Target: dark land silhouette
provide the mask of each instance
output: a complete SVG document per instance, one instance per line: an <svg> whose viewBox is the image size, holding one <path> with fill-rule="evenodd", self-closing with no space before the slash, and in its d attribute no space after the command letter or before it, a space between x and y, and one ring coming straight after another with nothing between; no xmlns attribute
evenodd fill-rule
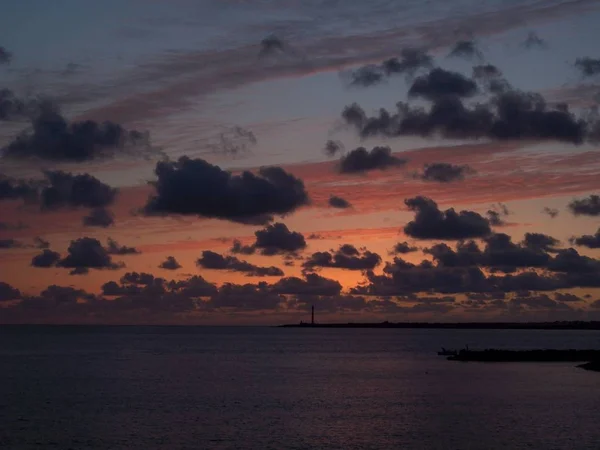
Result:
<svg viewBox="0 0 600 450"><path fill-rule="evenodd" d="M584 364L579 365L578 367L583 369L586 370L600 372L600 359L594 361L588 362Z"/></svg>
<svg viewBox="0 0 600 450"><path fill-rule="evenodd" d="M570 349L560 350L552 349L530 350L504 350L496 349L474 350L462 349L456 355L448 356L447 360L454 361L500 362L575 362L600 361L600 350L582 350Z"/></svg>
<svg viewBox="0 0 600 450"><path fill-rule="evenodd" d="M600 372L600 350L586 350L566 349L562 350L550 349L528 350L506 350L494 349L476 350L462 349L455 354L447 357L448 361L475 362L494 363L501 362L585 362L576 367L587 370Z"/></svg>
<svg viewBox="0 0 600 450"><path fill-rule="evenodd" d="M386 321L377 323L309 323L301 322L297 324L290 324L280 325L280 327L289 328L401 328L444 329L505 329L528 330L600 330L600 321L566 321L544 322L463 322L447 323L425 322L390 322Z"/></svg>

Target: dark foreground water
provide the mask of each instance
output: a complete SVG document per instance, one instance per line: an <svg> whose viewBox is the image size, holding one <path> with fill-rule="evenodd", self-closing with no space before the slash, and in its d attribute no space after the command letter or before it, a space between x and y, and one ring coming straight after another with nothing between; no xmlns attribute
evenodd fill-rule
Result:
<svg viewBox="0 0 600 450"><path fill-rule="evenodd" d="M336 330L328 329L105 327L92 328L0 327L0 449L68 449L442 449L600 449L600 374L576 369L572 363L489 364L448 362L434 354L440 346L531 348L600 348L600 332L566 331L392 330Z"/></svg>

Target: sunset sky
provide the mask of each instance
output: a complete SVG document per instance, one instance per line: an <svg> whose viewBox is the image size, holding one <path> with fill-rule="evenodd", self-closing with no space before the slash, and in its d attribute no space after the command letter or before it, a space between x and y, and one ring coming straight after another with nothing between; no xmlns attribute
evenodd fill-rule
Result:
<svg viewBox="0 0 600 450"><path fill-rule="evenodd" d="M320 322L375 321L527 321L600 319L600 129L597 105L600 99L600 53L598 49L600 2L588 0L531 2L463 2L450 12L440 0L436 16L422 16L417 4L402 10L383 0L360 6L320 7L318 2L205 0L80 2L23 0L0 9L0 323L276 324L308 320L312 304Z"/></svg>

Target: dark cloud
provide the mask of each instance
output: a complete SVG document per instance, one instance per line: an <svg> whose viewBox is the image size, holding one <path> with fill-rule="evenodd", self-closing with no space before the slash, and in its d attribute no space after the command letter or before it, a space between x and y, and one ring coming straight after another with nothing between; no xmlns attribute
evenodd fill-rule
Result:
<svg viewBox="0 0 600 450"><path fill-rule="evenodd" d="M262 167L258 175L245 171L238 175L234 175L201 159L193 159L182 157L177 161L162 161L157 163L155 171L158 179L153 185L157 193L149 199L145 207L146 214L175 214L194 215L224 219L245 223L263 224L273 220L273 214L282 215L292 212L309 201L303 182L279 167Z"/></svg>
<svg viewBox="0 0 600 450"><path fill-rule="evenodd" d="M528 233L521 244L513 243L509 235L502 233L495 233L484 239L486 245L483 252L474 241L461 241L456 245L454 250L445 244L438 244L423 251L433 256L435 262L441 267L485 267L498 272L512 273L521 268L548 268L552 260L547 251L555 251L554 246L558 244L557 240L549 236L535 233Z"/></svg>
<svg viewBox="0 0 600 450"><path fill-rule="evenodd" d="M596 195L589 195L591 196L581 199L576 199L569 203L568 207L574 215L578 216L579 215L596 216L600 215L600 196Z"/></svg>
<svg viewBox="0 0 600 450"><path fill-rule="evenodd" d="M111 255L124 255L139 254L140 252L134 247L129 247L124 245L122 246L118 244L114 239L108 238L106 251Z"/></svg>
<svg viewBox="0 0 600 450"><path fill-rule="evenodd" d="M408 314L443 314L455 309L454 298L449 296L437 298L431 297L420 298L416 296L406 300L415 303L409 306L401 305L405 298L397 298L393 300L388 298L380 298L367 301L363 296L349 295L345 295L332 296L300 295L295 298L291 305L295 309L308 311L313 305L316 311L330 313L363 312L389 315Z"/></svg>
<svg viewBox="0 0 600 450"><path fill-rule="evenodd" d="M133 284L127 284L121 285L114 281L110 281L105 283L101 286L102 294L106 296L120 296L140 294L143 290L143 288L137 285Z"/></svg>
<svg viewBox="0 0 600 450"><path fill-rule="evenodd" d="M306 248L306 241L303 235L298 232L290 231L284 223L275 223L268 225L263 229L255 232L256 241L251 245L244 245L238 240L234 240L232 248L229 250L233 253L250 255L255 253L258 249L264 255L287 254L293 254Z"/></svg>
<svg viewBox="0 0 600 450"><path fill-rule="evenodd" d="M559 215L559 213L558 209L546 207L544 207L542 211L543 213L547 214L550 218L554 219L555 218Z"/></svg>
<svg viewBox="0 0 600 450"><path fill-rule="evenodd" d="M277 222L255 232L256 240L252 245L243 245L239 240L235 239L230 250L231 253L238 253L244 255L252 255L258 250L264 255L288 254L292 256L297 252L306 248L306 240L302 234L295 231L290 231L285 224Z"/></svg>
<svg viewBox="0 0 600 450"><path fill-rule="evenodd" d="M432 101L449 95L460 97L471 97L477 93L477 84L472 80L459 73L449 71L439 68L435 68L426 75L422 75L415 79L408 92L409 97L421 97Z"/></svg>
<svg viewBox="0 0 600 450"><path fill-rule="evenodd" d="M527 308L536 310L543 309L570 309L570 307L562 302L558 302L553 300L545 294L541 294L532 296L524 297L518 297L514 298L509 301L509 307L519 307L526 306Z"/></svg>
<svg viewBox="0 0 600 450"><path fill-rule="evenodd" d="M522 245L530 249L539 251L550 252L557 252L556 247L561 244L559 240L551 236L540 233L529 233L525 233Z"/></svg>
<svg viewBox="0 0 600 450"><path fill-rule="evenodd" d="M590 307L594 309L600 309L600 300L596 300L590 303Z"/></svg>
<svg viewBox="0 0 600 450"><path fill-rule="evenodd" d="M489 210L486 212L487 218L491 226L502 226L506 225L506 223L503 218L503 216L499 211L495 210Z"/></svg>
<svg viewBox="0 0 600 450"><path fill-rule="evenodd" d="M185 280L177 281L171 281L168 285L170 290L178 293L187 297L197 298L198 297L204 297L212 295L216 293L217 289L215 285L207 281L202 276L195 275Z"/></svg>
<svg viewBox="0 0 600 450"><path fill-rule="evenodd" d="M502 216L507 216L511 214L511 213L506 204L500 202L492 205L492 209L497 212Z"/></svg>
<svg viewBox="0 0 600 450"><path fill-rule="evenodd" d="M79 311L82 307L79 303L80 300L85 301L90 301L95 297L82 290L71 287L67 287L51 285L41 292L39 296L33 297L25 297L17 307L20 309L26 310L28 314L38 311L42 316L53 314L62 319L64 313Z"/></svg>
<svg viewBox="0 0 600 450"><path fill-rule="evenodd" d="M35 297L26 297L3 310L3 319L17 323L82 323L157 323L164 324L176 319L181 320L185 314L216 309L216 301L212 301L220 294L216 286L196 275L185 280L168 282L161 278L155 278L149 274L137 274L144 276L145 285L122 279L119 283L112 281L102 285L103 295L115 298L109 299L89 294L82 290L69 287L51 286ZM260 303L261 289L256 287L254 299ZM229 293L230 289L224 288L222 294ZM234 306L230 309L243 310Z"/></svg>
<svg viewBox="0 0 600 450"><path fill-rule="evenodd" d="M392 155L390 147L384 146L375 146L370 152L363 147L359 147L340 158L339 169L341 173L359 173L377 169L382 170L391 167L399 166L405 164L406 160L398 158Z"/></svg>
<svg viewBox="0 0 600 450"><path fill-rule="evenodd" d="M397 314L444 314L458 307L517 313L529 311L572 311L568 303L581 301L575 295L554 293L554 297L523 288L534 285L543 288L549 287L549 281L534 272L504 277L486 276L473 269L406 265L410 267L392 272L394 276L378 276L368 272L369 284L357 287L351 295L341 294L339 282L311 274L304 279L292 277L283 279L272 285L262 282L255 284L240 284L226 283L220 288L198 276L178 281L169 281L146 274L129 273L118 282L107 282L102 287L103 294L111 299L89 294L82 290L70 287L50 286L38 296L28 297L6 290L15 301L5 305L2 318L7 322L88 323L163 323L199 318L198 313L223 312L227 313L269 311L293 312L309 311L312 305L319 314L363 312L388 315ZM476 291L467 293L467 299L459 304L454 296L448 295L462 287L473 287ZM432 296L414 295L415 287L429 285ZM517 294L509 298L505 293L513 291ZM365 295L377 295L367 302ZM0 282L0 297L5 288ZM600 306L592 303L592 308Z"/></svg>
<svg viewBox="0 0 600 450"><path fill-rule="evenodd" d="M197 309L195 300L176 291L166 289L161 285L146 287L139 289L134 286L105 286L107 290L115 294L121 291L121 295L112 300L98 299L90 306L95 317L106 317L110 319L121 318L128 321L134 320L139 321L139 317L145 318L154 317L156 322L160 323L178 317L182 314L191 313Z"/></svg>
<svg viewBox="0 0 600 450"><path fill-rule="evenodd" d="M345 122L357 128L363 128L367 119L366 113L357 103L353 103L353 104L346 106L343 110L341 115Z"/></svg>
<svg viewBox="0 0 600 450"><path fill-rule="evenodd" d="M96 178L88 174L83 174L75 175L61 171L45 171L44 174L49 184L41 190L40 197L40 204L43 209L54 209L62 207L78 207L99 208L107 206L113 202L117 194L117 190L103 183Z"/></svg>
<svg viewBox="0 0 600 450"><path fill-rule="evenodd" d="M293 277L282 278L270 287L270 291L277 294L296 295L317 295L328 296L339 295L342 289L341 285L338 281L326 278L314 273L307 273L304 279Z"/></svg>
<svg viewBox="0 0 600 450"><path fill-rule="evenodd" d="M5 47L1 46L0 47L0 64L9 64L12 60L13 56L12 52L8 51Z"/></svg>
<svg viewBox="0 0 600 450"><path fill-rule="evenodd" d="M29 97L20 97L13 91L5 88L0 90L0 121L11 121L30 120L40 115L42 111L51 110L55 108L54 103L49 99L42 97L35 96Z"/></svg>
<svg viewBox="0 0 600 450"><path fill-rule="evenodd" d="M506 298L506 293L502 292L495 292L491 293L467 293L466 296L468 299L476 301L483 301L502 300Z"/></svg>
<svg viewBox="0 0 600 450"><path fill-rule="evenodd" d="M123 284L150 285L154 284L156 279L153 274L142 272L133 272L128 272L123 275L119 281Z"/></svg>
<svg viewBox="0 0 600 450"><path fill-rule="evenodd" d="M339 153L343 152L345 148L342 142L340 141L328 140L325 145L324 149L324 153L329 157L332 157Z"/></svg>
<svg viewBox="0 0 600 450"><path fill-rule="evenodd" d="M57 266L72 269L71 274L86 274L91 269L109 269L114 270L123 267L123 265L112 262L111 253L96 239L87 237L83 237L76 240L72 241L68 248L66 257L58 261Z"/></svg>
<svg viewBox="0 0 600 450"><path fill-rule="evenodd" d="M486 80L501 77L502 73L500 69L496 66L491 64L485 64L481 65L477 65L473 67L472 72L472 79L481 79Z"/></svg>
<svg viewBox="0 0 600 450"><path fill-rule="evenodd" d="M182 267L178 262L175 257L172 256L168 256L165 261L162 262L159 266L159 268L169 270L176 270Z"/></svg>
<svg viewBox="0 0 600 450"><path fill-rule="evenodd" d="M275 223L255 232L256 240L254 246L261 251L262 255L272 255L280 253L291 253L303 250L306 246L306 242L304 237L301 233L290 231L284 223Z"/></svg>
<svg viewBox="0 0 600 450"><path fill-rule="evenodd" d="M424 249L424 253L431 255L439 267L474 267L480 265L485 265L484 260L483 253L474 241L460 241L456 245L454 250L446 244L440 243L428 248ZM393 266L387 266L387 272L391 273L399 267L404 267L400 258L394 260Z"/></svg>
<svg viewBox="0 0 600 450"><path fill-rule="evenodd" d="M433 67L433 58L422 49L410 48L406 48L402 50L399 58L391 58L386 60L380 64L369 64L361 67L351 72L349 78L349 82L350 86L369 87L384 82L392 75L405 74L411 77L421 68L429 68Z"/></svg>
<svg viewBox="0 0 600 450"><path fill-rule="evenodd" d="M346 295L326 296L304 294L296 296L290 303L290 307L297 310L309 311L313 305L318 313L361 312L366 312L371 310L371 304L366 302L363 297Z"/></svg>
<svg viewBox="0 0 600 450"><path fill-rule="evenodd" d="M569 242L574 245L587 247L591 249L595 249L600 248L600 229L598 229L594 235L584 235L576 237L572 237Z"/></svg>
<svg viewBox="0 0 600 450"><path fill-rule="evenodd" d="M417 251L418 249L417 247L413 246L411 246L408 242L404 241L405 242L400 242L394 245L390 254L405 254Z"/></svg>
<svg viewBox="0 0 600 450"><path fill-rule="evenodd" d="M0 302L15 300L21 298L21 292L17 289L5 282L0 281Z"/></svg>
<svg viewBox="0 0 600 450"><path fill-rule="evenodd" d="M232 248L230 250L231 253L237 254L241 254L250 255L255 253L256 249L254 245L243 245L240 240L235 239L233 242Z"/></svg>
<svg viewBox="0 0 600 450"><path fill-rule="evenodd" d="M511 84L505 79L501 77L496 77L494 78L488 78L487 80L483 80L484 82L484 87L488 93L496 95L501 95L515 90Z"/></svg>
<svg viewBox="0 0 600 450"><path fill-rule="evenodd" d="M560 289L600 287L600 261L580 255L573 249L559 250L554 258L541 251L536 251L511 242L507 235L496 235L493 239L488 240L486 249L481 252L473 242L463 243L455 251L442 244L428 250L434 257L435 264L425 260L416 265L396 257L392 263L387 263L384 269L384 275L377 275L372 272L367 273L368 284L358 286L350 292L359 295L403 295L420 292L445 293L486 293L490 295L501 292L554 291ZM510 273L506 275L485 274L480 267L490 268L491 273L499 269Z"/></svg>
<svg viewBox="0 0 600 450"><path fill-rule="evenodd" d="M31 130L24 131L3 149L3 157L7 158L22 159L36 158L55 161L73 161L78 162L89 161L94 159L112 157L120 153L124 153L131 148L149 147L149 134L133 130L128 132L121 125L110 122L98 123L90 120L82 122L69 123L55 108L47 107L42 109L38 115L33 121Z"/></svg>
<svg viewBox="0 0 600 450"><path fill-rule="evenodd" d="M348 201L341 197L332 195L329 199L328 202L329 206L336 208L344 209L349 208L352 206Z"/></svg>
<svg viewBox="0 0 600 450"><path fill-rule="evenodd" d="M17 180L6 176L0 173L0 200L15 200L19 199L26 200L34 200L37 198L38 184L32 181L22 180Z"/></svg>
<svg viewBox="0 0 600 450"><path fill-rule="evenodd" d="M480 103L467 107L458 96L450 95L435 99L428 110L399 102L397 106L397 112L393 114L382 108L375 117L368 117L363 109L357 104L348 105L342 112L343 119L357 130L362 138L374 136L392 137L401 136L437 136L453 139L472 139L487 138L496 140L519 139L549 139L580 144L588 137L588 132L595 119L591 118L587 121L578 118L566 109L549 107L540 94L506 90L495 95L485 103Z"/></svg>
<svg viewBox="0 0 600 450"><path fill-rule="evenodd" d="M46 240L39 236L36 236L34 239L34 244L36 248L41 249L47 249L50 247L50 243Z"/></svg>
<svg viewBox="0 0 600 450"><path fill-rule="evenodd" d="M467 174L474 173L474 170L467 165L455 165L447 163L434 163L430 164L425 164L422 174L418 177L426 181L435 181L443 183L447 183L449 182L463 180Z"/></svg>
<svg viewBox="0 0 600 450"><path fill-rule="evenodd" d="M128 272L122 276L119 283L112 281L105 283L102 287L103 294L110 296L127 295L140 294L146 296L162 295L166 293L169 288L165 279L159 277L155 277L151 274L142 272Z"/></svg>
<svg viewBox="0 0 600 450"><path fill-rule="evenodd" d="M260 45L259 57L262 57L274 54L281 54L285 53L288 49L288 44L275 35L270 35L261 40Z"/></svg>
<svg viewBox="0 0 600 450"><path fill-rule="evenodd" d="M91 227L102 227L106 228L114 224L114 215L110 211L105 208L96 208L91 211L89 215L83 217L83 225Z"/></svg>
<svg viewBox="0 0 600 450"><path fill-rule="evenodd" d="M220 133L217 138L216 142L208 144L208 147L212 149L215 153L219 153L229 156L236 156L241 153L247 153L254 147L257 145L258 141L255 135L252 131L239 126L234 126Z"/></svg>
<svg viewBox="0 0 600 450"><path fill-rule="evenodd" d="M423 304L450 303L456 303L456 297L452 296L429 296L423 297L411 294L403 297L397 297L396 300L400 302L418 302Z"/></svg>
<svg viewBox="0 0 600 450"><path fill-rule="evenodd" d="M393 263L386 264L385 275L376 275L370 271L367 275L368 284L359 286L351 290L351 293L359 295L402 295L419 292L443 293L480 292L501 291L512 290L507 286L496 286L496 277L487 277L478 267L436 267L426 261L418 265L411 264L399 258L395 258ZM508 281L511 275L501 277L503 281ZM513 283L511 287L519 286L524 283Z"/></svg>
<svg viewBox="0 0 600 450"><path fill-rule="evenodd" d="M426 197L419 196L410 199L406 199L405 202L409 209L416 212L415 219L407 224L404 228L404 232L409 236L419 239L445 239L449 240L470 238L487 236L491 233L490 224L488 220L476 212L463 210L457 213L453 208L441 212L436 202Z"/></svg>
<svg viewBox="0 0 600 450"><path fill-rule="evenodd" d="M385 74L382 68L377 65L367 65L353 71L350 75L350 85L352 86L369 87L380 83L385 80Z"/></svg>
<svg viewBox="0 0 600 450"><path fill-rule="evenodd" d="M433 65L433 59L425 50L414 48L405 48L402 49L400 58L392 58L387 60L382 63L382 68L388 75L395 74L401 74L406 73L412 76L419 68L431 68Z"/></svg>
<svg viewBox="0 0 600 450"><path fill-rule="evenodd" d="M28 103L18 97L14 92L9 89L0 89L0 121L7 121L29 117L30 112ZM1 47L0 49L0 64L1 62Z"/></svg>
<svg viewBox="0 0 600 450"><path fill-rule="evenodd" d="M448 57L457 57L467 59L483 59L483 54L478 48L475 42L471 40L461 40L456 43L448 55Z"/></svg>
<svg viewBox="0 0 600 450"><path fill-rule="evenodd" d="M539 37L534 31L530 31L527 36L527 37L522 44L523 47L529 49L547 49L548 45L545 40Z"/></svg>
<svg viewBox="0 0 600 450"><path fill-rule="evenodd" d="M310 270L317 268L322 268L326 267L353 270L371 270L378 266L381 262L381 257L377 254L364 249L360 250L349 244L340 245L339 250L327 252L314 252L303 264L304 268Z"/></svg>
<svg viewBox="0 0 600 450"><path fill-rule="evenodd" d="M6 249L21 248L24 246L21 242L14 239L0 239L0 249Z"/></svg>
<svg viewBox="0 0 600 450"><path fill-rule="evenodd" d="M198 266L208 269L221 270L225 270L244 273L250 276L283 276L284 274L282 270L274 266L266 267L262 267L254 265L246 261L241 260L233 256L224 256L212 251L202 251L202 257L196 261Z"/></svg>
<svg viewBox="0 0 600 450"><path fill-rule="evenodd" d="M512 91L499 95L495 100L497 111L497 117L490 130L490 134L500 139L533 138L553 139L581 144L585 136L586 127L584 122L575 118L569 111L548 109L544 99L539 94L529 94Z"/></svg>
<svg viewBox="0 0 600 450"><path fill-rule="evenodd" d="M586 256L581 255L573 248L557 250L555 258L551 259L547 266L550 271L568 273L576 275L583 275L584 277L588 275L597 276L600 274L600 261ZM596 282L600 285L600 279Z"/></svg>
<svg viewBox="0 0 600 450"><path fill-rule="evenodd" d="M44 249L41 253L37 255L32 258L31 265L34 267L46 268L51 267L56 265L60 259L60 253L52 251L48 249Z"/></svg>
<svg viewBox="0 0 600 450"><path fill-rule="evenodd" d="M600 59L596 59L588 57L583 57L581 58L577 58L574 64L575 68L579 70L584 77L589 77L594 76L600 74Z"/></svg>
<svg viewBox="0 0 600 450"><path fill-rule="evenodd" d="M573 294L567 293L560 293L558 292L554 294L554 299L558 302L562 302L566 303L573 302L579 302L583 300L579 297Z"/></svg>

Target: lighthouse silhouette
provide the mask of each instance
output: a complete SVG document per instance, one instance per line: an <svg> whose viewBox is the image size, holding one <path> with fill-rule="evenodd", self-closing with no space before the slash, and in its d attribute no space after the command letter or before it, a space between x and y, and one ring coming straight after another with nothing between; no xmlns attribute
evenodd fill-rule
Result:
<svg viewBox="0 0 600 450"><path fill-rule="evenodd" d="M314 317L314 312L315 310L314 305L312 305L311 310L311 325L314 325L315 324Z"/></svg>

